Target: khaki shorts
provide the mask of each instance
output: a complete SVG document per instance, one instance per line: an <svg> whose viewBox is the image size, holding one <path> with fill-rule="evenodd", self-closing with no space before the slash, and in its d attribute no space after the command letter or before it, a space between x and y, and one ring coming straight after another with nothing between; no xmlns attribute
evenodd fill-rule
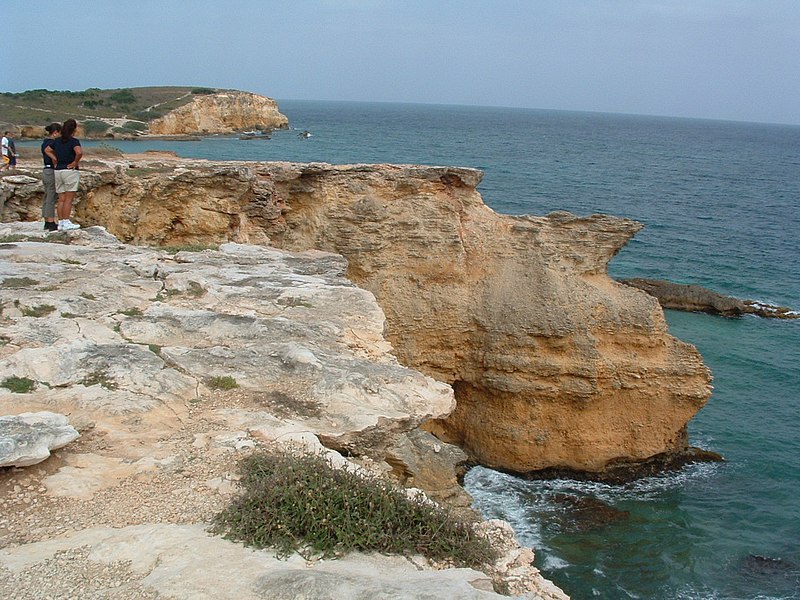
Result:
<svg viewBox="0 0 800 600"><path fill-rule="evenodd" d="M57 193L74 192L78 191L80 178L80 171L71 169L64 170L55 170L55 184Z"/></svg>

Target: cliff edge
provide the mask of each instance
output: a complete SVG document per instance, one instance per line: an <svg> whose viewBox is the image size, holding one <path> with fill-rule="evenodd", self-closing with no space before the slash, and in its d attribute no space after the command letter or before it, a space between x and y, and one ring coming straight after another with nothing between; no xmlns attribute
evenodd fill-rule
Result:
<svg viewBox="0 0 800 600"><path fill-rule="evenodd" d="M6 451L18 441L25 447L31 439L8 419L0 419L0 597L27 600L53 598L193 599L203 597L235 600L374 597L388 593L397 598L500 598L496 590L529 600L566 600L566 596L533 568L533 551L519 546L507 523L489 521L475 526L498 550L498 562L481 566L486 572L412 558L353 553L334 561L303 558L296 553L282 561L270 550L254 550L206 533L207 524L236 494L235 461L259 448L300 449L323 454L338 468L389 475L401 464L408 483L423 484L430 479L416 465L432 470L451 450L416 428L425 420L450 413L454 402L450 387L399 364L383 336L384 316L373 295L345 279L346 263L339 255L316 251L292 253L264 247L227 243L218 249L170 251L124 245L97 226L49 236L33 223L0 224L0 303L3 325L0 347L0 416L15 415L33 425L40 415L48 432L70 419L69 438L53 440L57 453L37 465ZM452 462L439 470L438 491L457 486ZM331 444L349 447L349 458L329 448Z"/></svg>
<svg viewBox="0 0 800 600"><path fill-rule="evenodd" d="M76 214L81 223L103 225L124 242L158 245L235 242L271 245L293 251L324 250L345 256L348 278L375 295L387 317L387 336L401 362L453 387L458 405L453 413L423 425L444 440L458 444L483 465L521 473L561 468L601 474L617 466L680 453L687 448L686 425L711 394L710 374L695 348L669 335L662 311L655 298L608 278L606 264L641 226L633 221L601 215L581 217L559 212L545 217L513 217L496 214L485 205L476 189L482 175L477 170L442 167L268 163L223 163L152 156L87 164ZM3 220L37 219L40 188L33 182L2 185ZM332 446L347 452L347 443Z"/></svg>

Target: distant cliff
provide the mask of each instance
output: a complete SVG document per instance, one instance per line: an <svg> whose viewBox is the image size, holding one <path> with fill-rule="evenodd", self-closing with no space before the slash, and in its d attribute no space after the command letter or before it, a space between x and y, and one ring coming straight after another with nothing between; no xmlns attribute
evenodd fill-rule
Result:
<svg viewBox="0 0 800 600"><path fill-rule="evenodd" d="M695 347L671 337L657 299L607 277L607 263L641 226L631 220L599 215L580 217L558 212L545 217L502 216L487 208L476 189L482 173L469 169L418 166L213 162L158 157L132 162L100 163L83 176L84 193L75 211L82 224L102 224L121 240L139 244L169 245L231 241L275 246L294 251L316 249L339 253L348 259L348 278L375 294L388 319L387 335L402 363L453 386L458 408L427 427L443 439L461 445L475 460L492 467L521 472L563 468L596 473L661 456L681 454L687 447L686 424L711 396L710 375ZM39 187L31 185L4 186L3 220L39 219Z"/></svg>
<svg viewBox="0 0 800 600"><path fill-rule="evenodd" d="M288 118L279 112L277 104L273 99L246 92L220 92L215 94L195 96L189 104L184 105L149 123L149 132L155 135L171 135L227 133L254 129L268 130L288 127Z"/></svg>
<svg viewBox="0 0 800 600"><path fill-rule="evenodd" d="M20 138L41 138L44 134L44 126L48 123L73 118L79 122L78 137L95 138L135 138L147 134L168 135L186 135L221 134L254 129L265 131L288 127L288 119L280 113L274 100L253 93L200 87L143 87L105 90L93 88L78 92L67 91L33 90L17 93L0 93L0 123Z"/></svg>

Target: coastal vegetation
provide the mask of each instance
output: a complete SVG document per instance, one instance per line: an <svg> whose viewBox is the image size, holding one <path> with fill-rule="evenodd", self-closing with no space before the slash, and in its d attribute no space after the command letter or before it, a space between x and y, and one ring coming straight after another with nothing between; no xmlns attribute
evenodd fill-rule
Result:
<svg viewBox="0 0 800 600"><path fill-rule="evenodd" d="M211 88L167 86L112 89L91 88L80 91L38 89L15 93L11 92L0 93L0 122L6 123L35 125L72 118L89 123L106 119L131 119L133 123L155 119L178 107L191 102L194 96L214 93L219 90ZM123 128L136 129L135 125L124 123Z"/></svg>
<svg viewBox="0 0 800 600"><path fill-rule="evenodd" d="M295 551L305 557L338 557L354 551L376 552L409 556L419 554L436 561L476 568L494 561L497 557L489 542L475 533L471 523L455 518L451 513L423 498L410 496L402 489L386 480L333 467L324 456L304 452L262 451L244 458L239 464L241 494L225 509L215 517L213 531L256 548L272 548L278 557L287 557Z"/></svg>

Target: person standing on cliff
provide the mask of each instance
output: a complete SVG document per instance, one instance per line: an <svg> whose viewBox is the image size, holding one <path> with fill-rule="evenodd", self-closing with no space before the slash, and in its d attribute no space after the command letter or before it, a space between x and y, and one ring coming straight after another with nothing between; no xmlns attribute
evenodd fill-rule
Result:
<svg viewBox="0 0 800 600"><path fill-rule="evenodd" d="M43 157L44 165L42 173L42 180L44 187L44 194L42 210L42 214L45 220L44 227L45 231L57 231L56 217L55 209L57 198L54 169L55 165L51 157L46 154L46 148L51 147L57 137L60 137L61 127L60 123L51 123L44 128L48 135L41 144L41 152Z"/></svg>
<svg viewBox="0 0 800 600"><path fill-rule="evenodd" d="M6 132L6 136L8 140L8 145L9 153L8 151L9 165L9 169L16 169L17 161L17 154L15 145L14 141L9 132Z"/></svg>
<svg viewBox="0 0 800 600"><path fill-rule="evenodd" d="M55 165L55 182L58 199L56 211L58 218L58 231L66 231L79 229L80 225L73 223L70 219L73 200L79 188L80 179L79 164L82 157L82 150L80 142L74 135L77 128L77 122L73 119L67 119L62 126L60 137L55 138L52 145L44 149Z"/></svg>
<svg viewBox="0 0 800 600"><path fill-rule="evenodd" d="M0 165L0 170L10 168L10 152L9 141L8 136L10 132L6 131L3 136L0 142L2 155L2 165Z"/></svg>

